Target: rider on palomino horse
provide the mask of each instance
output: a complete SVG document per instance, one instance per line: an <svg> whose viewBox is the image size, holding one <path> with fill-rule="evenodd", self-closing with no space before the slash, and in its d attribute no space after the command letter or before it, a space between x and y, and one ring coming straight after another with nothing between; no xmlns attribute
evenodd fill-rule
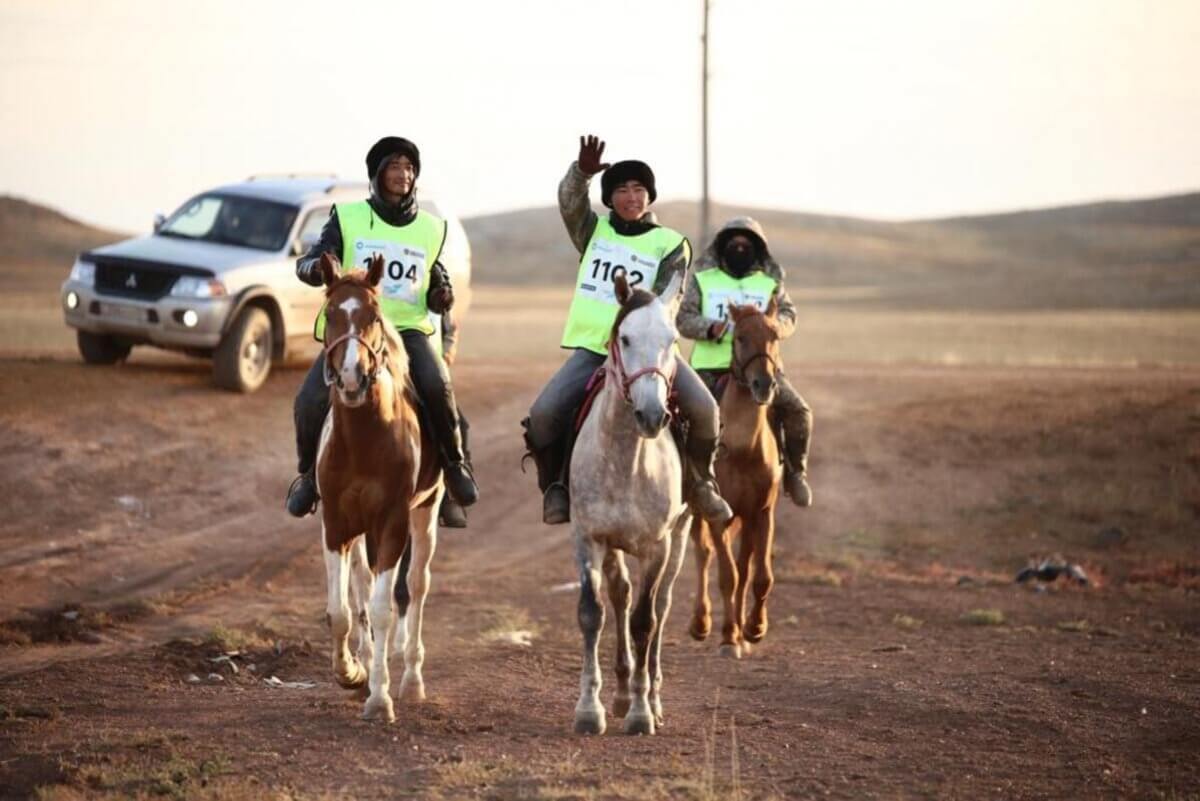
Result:
<svg viewBox="0 0 1200 801"><path fill-rule="evenodd" d="M383 315L398 330L408 356L410 375L433 436L442 449L444 476L448 494L462 506L470 506L478 498L478 489L465 456L455 398L449 372L430 338L434 328L428 313L443 314L453 307L454 296L447 272L438 260L446 237L446 222L418 207L415 184L420 172L420 154L415 144L400 137L384 137L373 146L365 157L372 195L365 201L335 205L318 241L297 263L297 276L308 285L322 286L320 259L326 252L340 261L343 271L365 266L375 252L383 255L389 265L380 287ZM330 398L323 353L310 369L295 400L294 411L300 474L288 491L287 510L300 518L314 511L318 497L313 473L321 430L329 410ZM318 339L324 318L323 313L318 319Z"/></svg>
<svg viewBox="0 0 1200 801"><path fill-rule="evenodd" d="M601 162L605 144L595 136L581 137L579 155L559 185L559 208L571 240L581 257L574 296L560 346L573 352L536 399L525 421L525 443L537 466L539 488L544 492L543 520L549 524L566 523L570 518L566 473L575 415L585 399L589 379L605 361L607 340L619 308L614 292L614 277L624 271L631 287L646 289L660 295L675 274L685 275L691 259L691 247L684 235L656 223L646 209L656 198L655 177L649 166L640 161L622 161L610 166ZM693 369L678 355L674 387L680 412L689 424L686 452L688 494L693 508L706 519L723 524L733 513L719 493L712 471L719 430L718 406ZM612 213L600 218L590 206L588 193L591 176L603 171L601 201Z"/></svg>
<svg viewBox="0 0 1200 801"><path fill-rule="evenodd" d="M784 287L784 271L771 255L761 225L749 217L740 217L727 222L698 260L696 268L690 276L676 322L681 335L697 341L690 362L715 396L719 393L718 381L731 371L732 347L728 307L730 303L741 305L752 304L765 311L771 296L775 297L777 306L776 320L781 340L795 333L796 309ZM785 463L784 489L798 506L806 507L812 504L812 495L806 480L807 460L813 412L780 371L776 376L778 387L771 409L775 431Z"/></svg>

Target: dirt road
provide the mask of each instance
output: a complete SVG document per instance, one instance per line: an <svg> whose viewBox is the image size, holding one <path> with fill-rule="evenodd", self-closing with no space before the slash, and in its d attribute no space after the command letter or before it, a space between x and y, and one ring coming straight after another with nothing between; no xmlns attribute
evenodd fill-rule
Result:
<svg viewBox="0 0 1200 801"><path fill-rule="evenodd" d="M281 503L293 466L290 403L300 372L279 371L256 396L234 397L210 388L207 364L166 359L92 370L68 361L0 361L0 498L0 797L357 798L925 798L1199 797L1200 786L1200 369L1084 370L813 366L794 376L817 413L813 510L781 509L771 632L751 658L732 662L685 634L695 580L690 558L676 588L666 647L666 728L655 738L579 738L570 733L580 650L567 528L542 527L532 475L521 475L517 421L553 364L463 365L455 369L484 494L467 530L441 533L426 628L428 701L387 727L358 720L359 701L333 685L328 667L318 523L287 518ZM1011 576L1030 558L1058 552L1084 565L1092 586L1016 587ZM313 687L268 687L266 676ZM604 664L611 664L611 630L605 633Z"/></svg>

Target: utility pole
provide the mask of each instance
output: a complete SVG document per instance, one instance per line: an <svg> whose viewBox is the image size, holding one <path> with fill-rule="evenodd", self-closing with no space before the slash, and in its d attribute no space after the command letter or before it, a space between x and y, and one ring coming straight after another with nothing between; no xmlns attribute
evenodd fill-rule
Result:
<svg viewBox="0 0 1200 801"><path fill-rule="evenodd" d="M708 162L709 158L708 125L708 92L709 10L710 4L709 0L703 0L702 66L702 190L700 204L700 239L697 247L703 249L708 243L710 219L709 196L709 179Z"/></svg>

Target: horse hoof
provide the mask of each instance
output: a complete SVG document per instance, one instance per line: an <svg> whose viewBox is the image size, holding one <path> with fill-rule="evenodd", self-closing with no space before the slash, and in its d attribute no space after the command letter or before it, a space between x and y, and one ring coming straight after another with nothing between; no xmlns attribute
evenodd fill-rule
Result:
<svg viewBox="0 0 1200 801"><path fill-rule="evenodd" d="M649 715L642 716L626 716L624 723L624 732L628 735L655 735L655 722L653 716Z"/></svg>
<svg viewBox="0 0 1200 801"><path fill-rule="evenodd" d="M689 627L689 633L694 640L703 641L708 637L711 630L711 622L701 622L694 618Z"/></svg>
<svg viewBox="0 0 1200 801"><path fill-rule="evenodd" d="M366 685L368 678L368 672L361 663L355 662L349 666L345 674L335 673L335 678L338 684L345 689L358 689Z"/></svg>
<svg viewBox="0 0 1200 801"><path fill-rule="evenodd" d="M747 642L757 644L764 638L767 631L767 627L765 623L761 627L753 625L743 630L743 637Z"/></svg>
<svg viewBox="0 0 1200 801"><path fill-rule="evenodd" d="M720 656L735 659L741 659L741 650L737 644L724 643L720 647L719 652Z"/></svg>
<svg viewBox="0 0 1200 801"><path fill-rule="evenodd" d="M574 724L574 733L584 735L602 735L606 730L606 723L603 711L597 713L576 713Z"/></svg>
<svg viewBox="0 0 1200 801"><path fill-rule="evenodd" d="M423 681L402 681L399 691L400 700L407 703L420 703L426 700L426 696Z"/></svg>
<svg viewBox="0 0 1200 801"><path fill-rule="evenodd" d="M394 705L391 699L384 695L381 699L368 698L362 713L363 720L380 720L384 722L390 723L395 721Z"/></svg>
<svg viewBox="0 0 1200 801"><path fill-rule="evenodd" d="M613 705L613 715L617 718L623 718L627 715L631 702L629 697L618 696L614 698Z"/></svg>

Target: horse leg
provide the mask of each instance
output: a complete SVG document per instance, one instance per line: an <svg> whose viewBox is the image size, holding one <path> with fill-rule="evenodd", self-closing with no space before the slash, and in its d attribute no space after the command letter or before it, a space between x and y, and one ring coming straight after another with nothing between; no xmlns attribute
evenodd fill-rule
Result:
<svg viewBox="0 0 1200 801"><path fill-rule="evenodd" d="M617 682L613 711L615 717L624 718L630 706L629 682L632 662L630 647L629 623L632 589L623 553L617 549L607 548L602 565L607 583L610 601L613 606L616 617L616 632L617 638L615 671Z"/></svg>
<svg viewBox="0 0 1200 801"><path fill-rule="evenodd" d="M713 535L706 521L698 515L694 515L690 532L694 543L697 568L697 589L692 618L689 627L689 633L694 639L702 641L707 638L711 630L711 605L708 592L708 571L713 558Z"/></svg>
<svg viewBox="0 0 1200 801"><path fill-rule="evenodd" d="M363 719L382 719L388 722L395 721L394 705L390 695L390 677L388 661L390 655L394 608L394 586L397 579L397 564L401 557L408 531L408 506L401 506L394 511L382 527L377 545L372 550L376 562L371 567L375 576L368 608L369 619L372 630L379 633L380 640L374 649L374 661L370 670L368 684L370 691L362 713Z"/></svg>
<svg viewBox="0 0 1200 801"><path fill-rule="evenodd" d="M358 645L356 653L359 663L365 667L373 663L374 634L370 626L368 608L370 590L372 583L372 576L368 563L365 537L359 536L350 549L350 584L354 627L357 633Z"/></svg>
<svg viewBox="0 0 1200 801"><path fill-rule="evenodd" d="M656 595L656 626L649 657L649 671L651 682L649 701L656 725L661 727L664 722L661 698L661 688L663 680L661 665L661 650L663 634L672 603L673 586L678 576L686 552L688 521L691 516L685 513L675 525L671 534L670 555Z"/></svg>
<svg viewBox="0 0 1200 801"><path fill-rule="evenodd" d="M741 536L738 555L738 578L735 591L734 602L734 612L741 637L740 651L742 656L750 655L751 644L745 637L746 613L746 599L751 580L752 567L751 560L755 543L756 532L751 527L752 520L743 519L741 529Z"/></svg>
<svg viewBox="0 0 1200 801"><path fill-rule="evenodd" d="M405 659L405 668L400 688L400 699L410 702L420 702L426 699L422 671L425 652L422 636L423 612L431 580L430 564L436 547L436 523L437 505L431 502L412 511L411 539L408 547L411 551L411 563L408 570L407 581L411 600L404 621L406 630Z"/></svg>
<svg viewBox="0 0 1200 801"><path fill-rule="evenodd" d="M739 577L738 570L732 551L732 539L738 528L732 523L722 531L714 533L717 556L719 585L723 606L724 617L720 655L741 658L741 619L737 612L735 599Z"/></svg>
<svg viewBox="0 0 1200 801"><path fill-rule="evenodd" d="M604 607L600 598L601 573L600 566L600 546L576 529L574 533L581 585L578 609L578 620L583 639L583 660L580 683L580 696L574 712L574 731L580 734L603 734L606 728L605 711L599 699L602 680L599 664L598 644L604 621Z"/></svg>
<svg viewBox="0 0 1200 801"><path fill-rule="evenodd" d="M624 723L625 734L646 734L651 735L655 733L655 721L649 702L650 679L649 668L649 657L656 628L656 613L657 597L668 560L670 534L653 545L643 557L640 593L637 605L631 620L631 631L635 646L635 663L631 685L631 706Z"/></svg>
<svg viewBox="0 0 1200 801"><path fill-rule="evenodd" d="M327 607L326 614L332 637L332 666L335 678L340 686L350 689L360 687L367 680L367 673L362 664L350 654L349 639L351 627L351 609L348 596L349 574L349 551L345 544L331 545L328 525L323 522L322 531L322 541L327 577Z"/></svg>
<svg viewBox="0 0 1200 801"><path fill-rule="evenodd" d="M774 533L774 517L772 508L761 512L754 524L755 544L753 559L754 568L753 588L755 603L747 618L744 633L746 640L752 643L756 643L762 640L768 630L768 623L766 601L774 582L772 566L772 557Z"/></svg>
<svg viewBox="0 0 1200 801"><path fill-rule="evenodd" d="M396 603L396 612L394 628L392 638L392 656L399 656L403 659L407 643L407 636L406 619L411 598L407 578L411 568L412 556L412 540L410 536L400 561L397 572L398 579L395 584L394 599Z"/></svg>

